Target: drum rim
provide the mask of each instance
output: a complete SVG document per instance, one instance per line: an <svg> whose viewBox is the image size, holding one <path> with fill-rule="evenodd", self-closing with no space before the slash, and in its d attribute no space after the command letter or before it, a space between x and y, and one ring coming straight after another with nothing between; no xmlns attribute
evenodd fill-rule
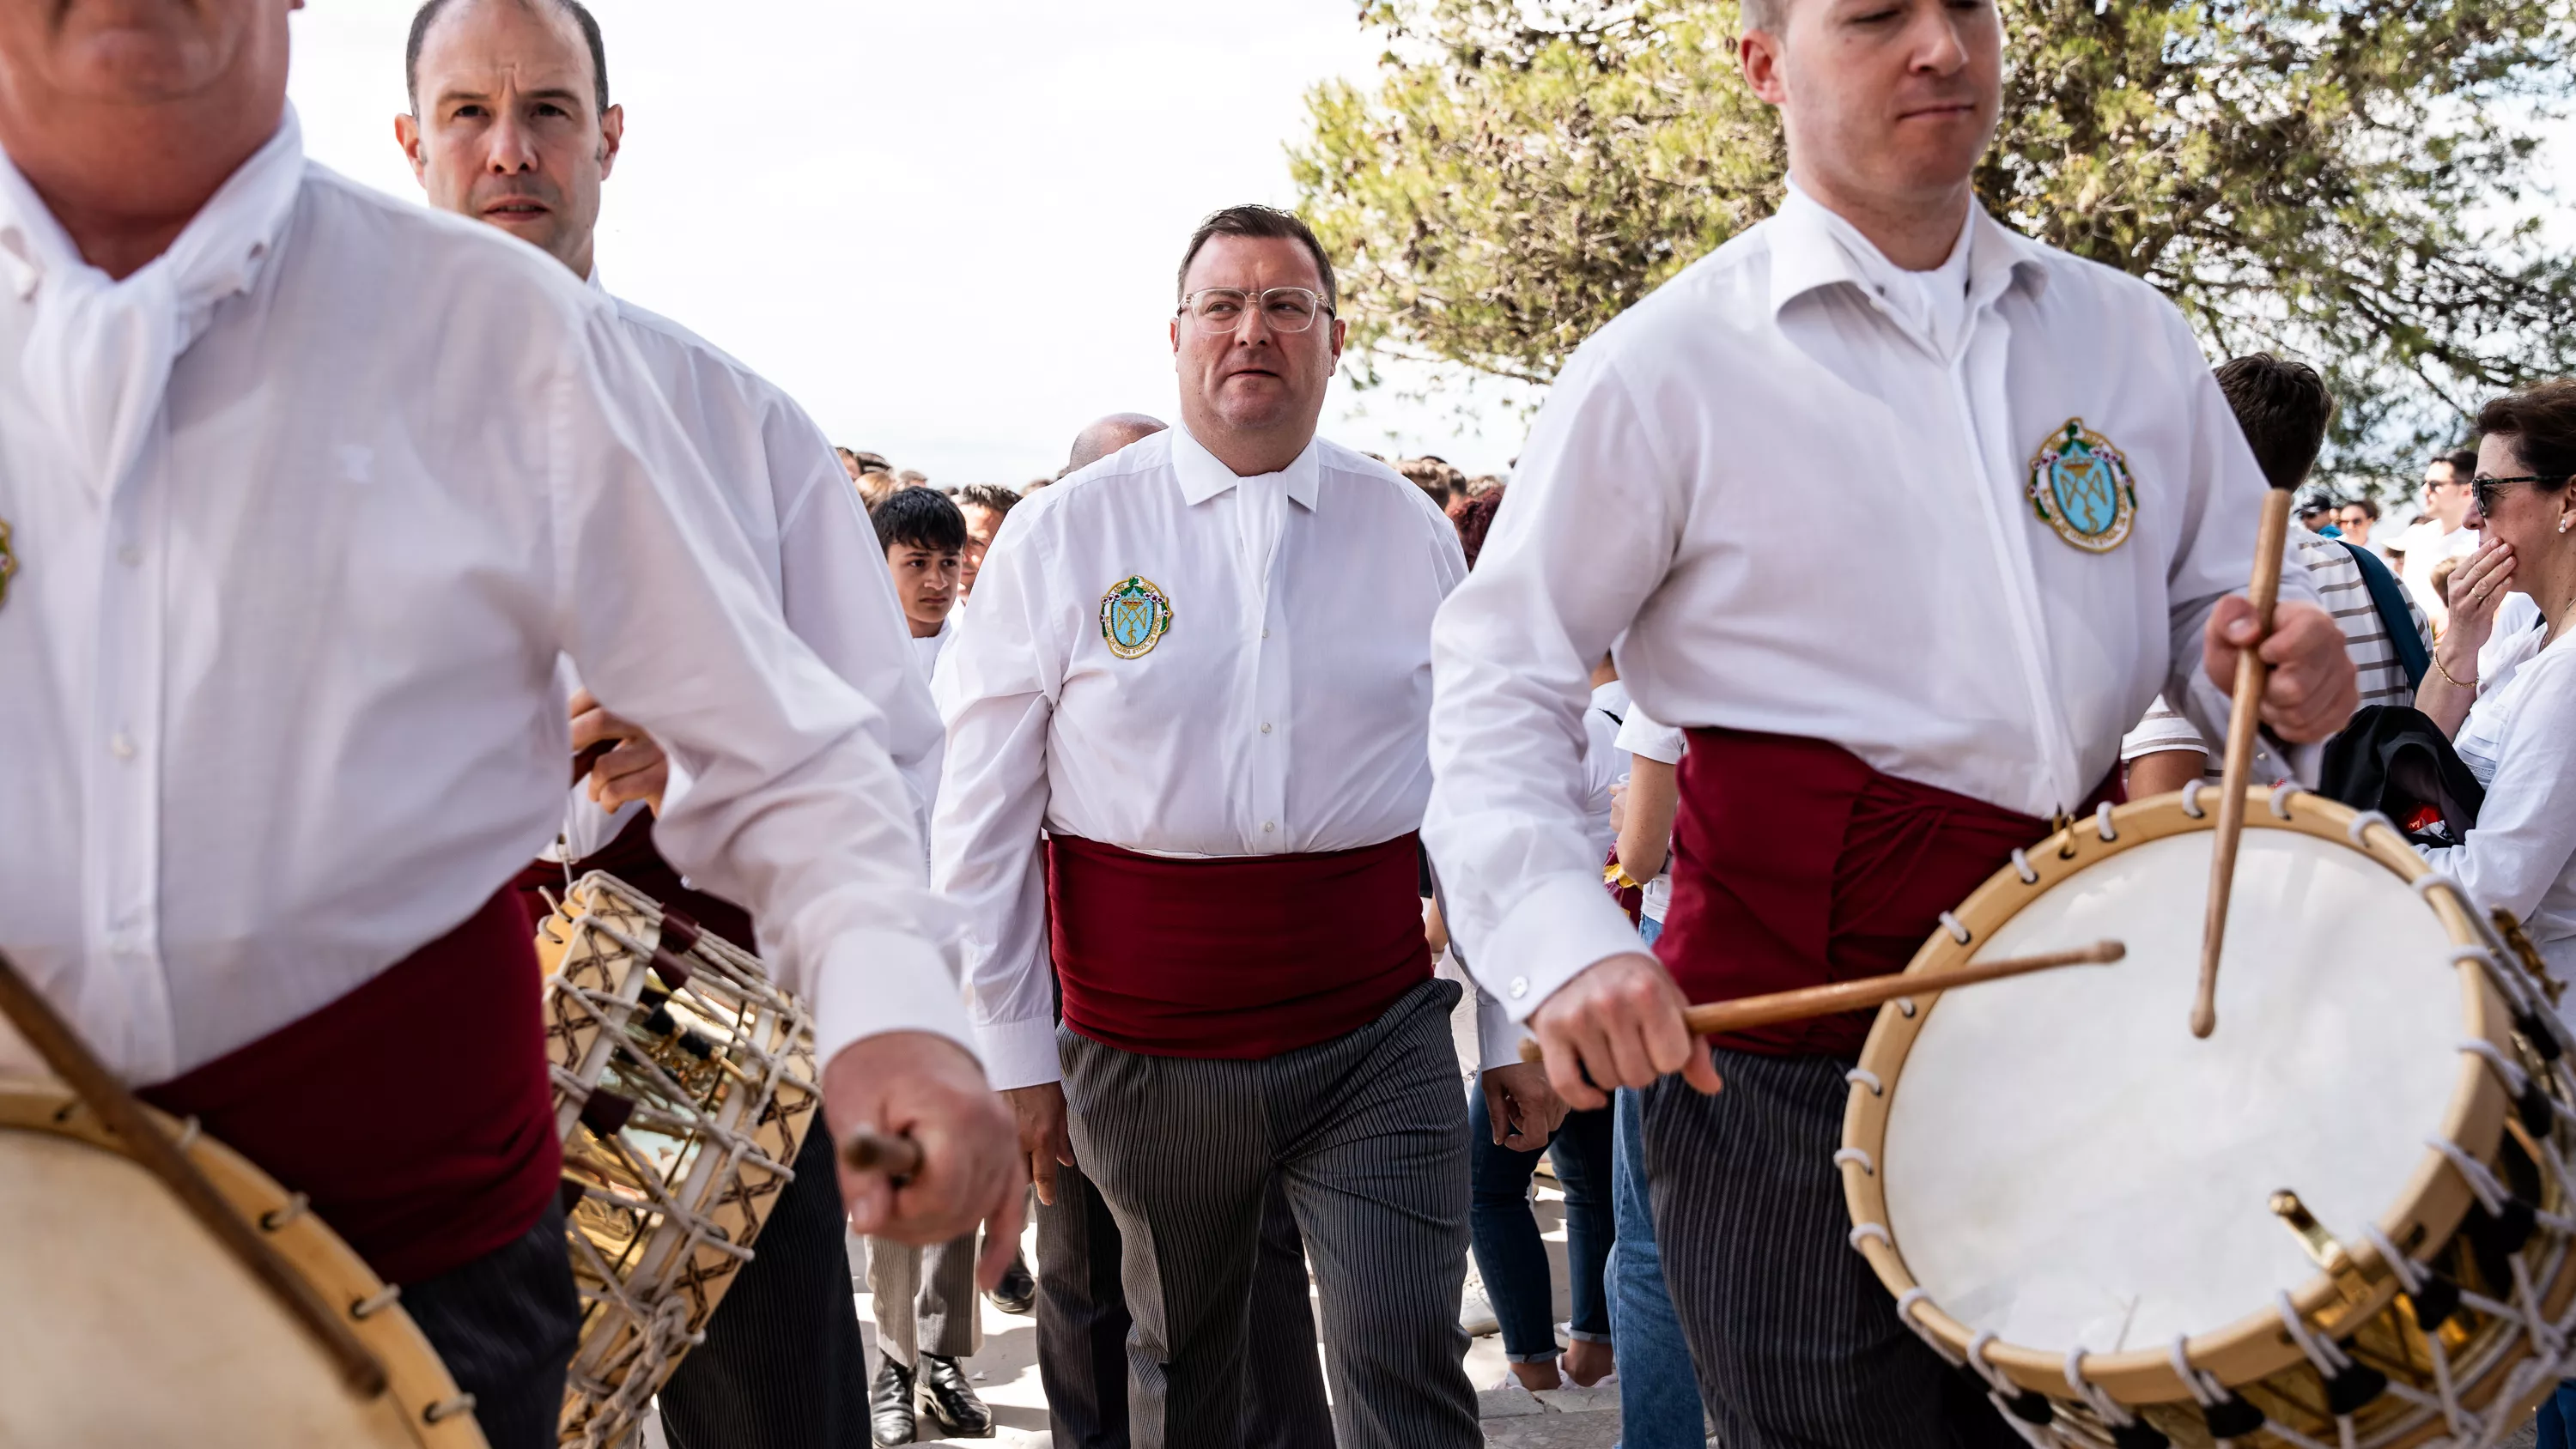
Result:
<svg viewBox="0 0 2576 1449"><path fill-rule="evenodd" d="M2109 841L2090 816L2028 849L2025 859L2038 878L2027 883L2009 863L1984 882L1952 914L1973 936L1965 945L1938 929L1905 967L1905 974L1962 964L2026 904L2085 868L2151 841L2213 828L2215 791L2201 791L2199 816L2186 811L2179 793L2112 808ZM1935 997L1881 1007L1857 1064L1884 1088L1855 1083L1847 1107L1839 1167L1851 1220L1879 1230L1854 1233L1855 1244L1889 1292L1900 1300L1918 1287L1887 1222L1884 1191L1871 1165L1882 1159L1891 1097ZM2305 790L2276 797L2268 787L2249 789L2246 828L2292 830L2367 855L2411 887L2433 871L2392 829L2372 829L2354 838L2358 811ZM2257 1381L2306 1361L2273 1312L2263 1310L2187 1338L2191 1365L2231 1387ZM2475 1197L2443 1156L2427 1146L2401 1197L2377 1223L2398 1244L2446 1241L2464 1220ZM2476 1057L2462 1052L2454 1091L2442 1117L2442 1133L2483 1160L2495 1151L2511 1106L2505 1091ZM2169 1345L2082 1357L2086 1379L2116 1401L2133 1404L2185 1401L2194 1397L2173 1367ZM2066 1398L2068 1356L1993 1339L1984 1348L1985 1363L2025 1390ZM2473 965L2457 964L2468 1032L2512 1054L2511 1013L2495 986ZM1926 1295L1915 1307L1913 1325L1963 1359L1976 1335ZM2423 897L2456 944L2464 948L2484 944L2478 926L2449 892L2433 891ZM2346 1243L2374 1288L2370 1305L2382 1308L2398 1292L2394 1277L2368 1242ZM2341 1300L2332 1281L2321 1269L2290 1296L2298 1312L2308 1317Z"/></svg>
<svg viewBox="0 0 2576 1449"><path fill-rule="evenodd" d="M338 1305L349 1328L384 1363L388 1391L421 1449L485 1449L486 1443L472 1412L452 1412L432 1422L427 1411L457 1398L461 1392L436 1351L396 1298L360 1314L356 1309L383 1296L388 1286L316 1213L292 1210L294 1198L254 1163L202 1130L185 1139L185 1152L229 1204L262 1231L277 1253L312 1284L326 1302ZM68 1140L120 1157L128 1157L115 1135L60 1082L0 1080L0 1130L20 1130ZM156 1124L177 1139L188 1129L162 1112L146 1107Z"/></svg>

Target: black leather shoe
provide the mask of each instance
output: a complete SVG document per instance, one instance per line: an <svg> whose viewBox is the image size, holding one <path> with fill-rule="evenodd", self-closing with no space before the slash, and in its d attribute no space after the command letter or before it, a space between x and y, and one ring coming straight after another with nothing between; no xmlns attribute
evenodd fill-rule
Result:
<svg viewBox="0 0 2576 1449"><path fill-rule="evenodd" d="M882 1356L881 1366L871 1383L870 1396L872 1442L883 1449L915 1443L917 1435L914 1373L888 1357Z"/></svg>
<svg viewBox="0 0 2576 1449"><path fill-rule="evenodd" d="M988 1295L995 1308L1009 1314L1027 1316L1032 1314L1037 1288L1023 1253L1016 1254L996 1286Z"/></svg>
<svg viewBox="0 0 2576 1449"><path fill-rule="evenodd" d="M956 1359L922 1353L918 1365L917 1404L920 1415L942 1431L944 1437L990 1438L995 1432L993 1414L972 1389Z"/></svg>

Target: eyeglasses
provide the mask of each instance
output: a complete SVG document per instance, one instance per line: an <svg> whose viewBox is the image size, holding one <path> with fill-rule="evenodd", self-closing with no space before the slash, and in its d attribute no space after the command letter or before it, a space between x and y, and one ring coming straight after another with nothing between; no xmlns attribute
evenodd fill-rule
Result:
<svg viewBox="0 0 2576 1449"><path fill-rule="evenodd" d="M1180 312L1210 330L1230 332L1239 326L1247 308L1258 305L1265 325L1274 333L1293 334L1309 331L1319 316L1333 314L1334 308L1319 293L1300 287L1274 288L1255 293L1242 288L1204 288L1181 297Z"/></svg>
<svg viewBox="0 0 2576 1449"><path fill-rule="evenodd" d="M2515 484L2554 485L2562 481L2560 477L2548 475L2525 475L2501 478L2484 475L2478 475L2470 480L2475 507L2481 515L2492 516L2502 489Z"/></svg>

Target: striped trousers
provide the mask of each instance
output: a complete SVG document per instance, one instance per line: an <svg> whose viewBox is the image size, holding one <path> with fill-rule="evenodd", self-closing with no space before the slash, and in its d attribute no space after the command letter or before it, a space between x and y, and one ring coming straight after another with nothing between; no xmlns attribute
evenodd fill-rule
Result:
<svg viewBox="0 0 2576 1449"><path fill-rule="evenodd" d="M1278 1182L1305 1243L1319 1288L1335 1441L1341 1449L1482 1449L1475 1395L1461 1365L1468 1341L1457 1320L1468 1246L1468 1143L1464 1094L1447 1021L1460 987L1437 979L1414 987L1375 1022L1341 1037L1269 1059L1245 1061L1154 1057L1119 1050L1059 1028L1073 1152L1108 1205L1122 1241L1122 1285L1132 1321L1128 1342L1130 1437L1137 1449L1241 1449L1251 1312L1265 1201Z"/></svg>
<svg viewBox="0 0 2576 1449"><path fill-rule="evenodd" d="M1851 1225L1832 1155L1840 1144L1848 1064L1836 1058L1763 1056L1717 1048L1712 1053L1725 1090L1705 1098L1673 1076L1644 1091L1644 1141L1656 1241L1717 1442L1731 1449L2020 1449L2022 1441L1985 1396L1900 1322L1891 1296L1847 1240Z"/></svg>
<svg viewBox="0 0 2576 1449"><path fill-rule="evenodd" d="M920 1353L954 1359L968 1357L980 1350L982 1339L979 1299L975 1273L979 1235L972 1230L959 1238L926 1249L884 1238L868 1238L868 1271L879 1353L907 1370L916 1369Z"/></svg>
<svg viewBox="0 0 2576 1449"><path fill-rule="evenodd" d="M400 1303L442 1359L461 1391L475 1396L475 1418L490 1449L552 1449L564 1396L567 1370L578 1343L583 1310L571 1270L563 1208L550 1202L536 1224L513 1243L439 1276L402 1285Z"/></svg>

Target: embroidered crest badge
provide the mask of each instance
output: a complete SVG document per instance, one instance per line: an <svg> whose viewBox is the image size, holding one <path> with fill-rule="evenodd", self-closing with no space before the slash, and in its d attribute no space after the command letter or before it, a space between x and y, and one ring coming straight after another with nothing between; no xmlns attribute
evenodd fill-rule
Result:
<svg viewBox="0 0 2576 1449"><path fill-rule="evenodd" d="M10 585L19 566L13 551L10 524L5 520L0 520L0 605L5 605Z"/></svg>
<svg viewBox="0 0 2576 1449"><path fill-rule="evenodd" d="M1140 576L1132 575L1111 587L1102 598L1099 615L1103 639L1116 658L1132 660L1143 657L1154 649L1173 623L1174 611L1168 596L1156 585Z"/></svg>
<svg viewBox="0 0 2576 1449"><path fill-rule="evenodd" d="M2086 427L2080 417L2071 419L2044 444L2032 461L2028 492L2038 515L2068 543L2087 552L2106 553L2120 546L2131 534L2137 507L2133 479L2124 456L2108 439Z"/></svg>

